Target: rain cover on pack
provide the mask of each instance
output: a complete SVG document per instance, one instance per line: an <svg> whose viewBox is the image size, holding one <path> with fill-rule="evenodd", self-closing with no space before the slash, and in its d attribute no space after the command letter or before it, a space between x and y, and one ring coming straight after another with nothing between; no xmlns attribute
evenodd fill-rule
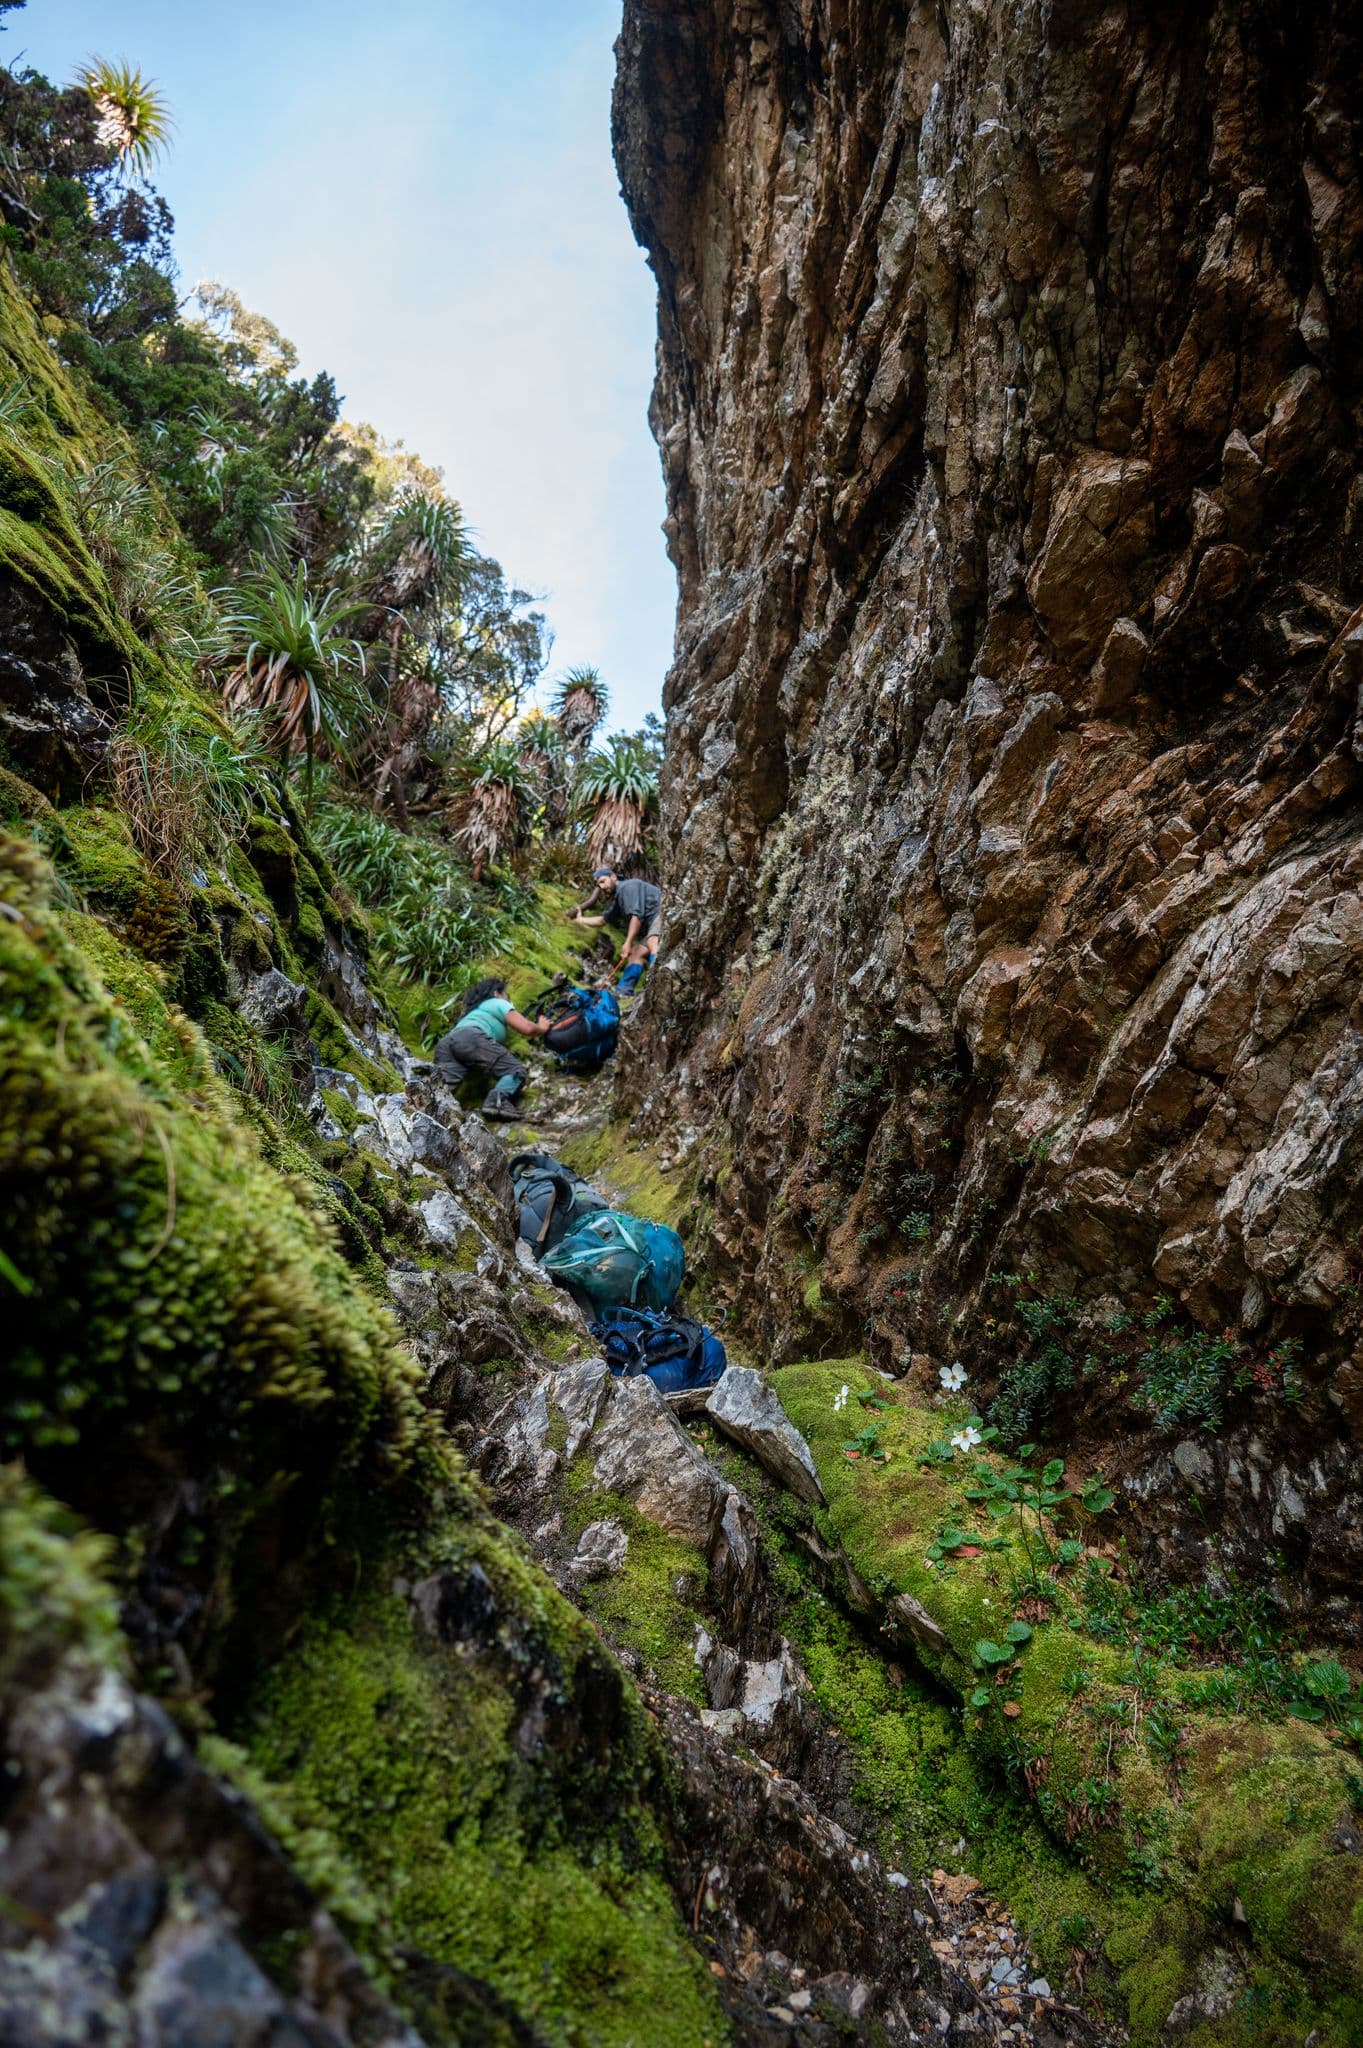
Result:
<svg viewBox="0 0 1363 2048"><path fill-rule="evenodd" d="M543 1269L598 1307L626 1304L660 1310L669 1310L685 1274L684 1253L680 1238L670 1227L611 1210L602 1210L576 1223L556 1248L543 1256Z"/></svg>

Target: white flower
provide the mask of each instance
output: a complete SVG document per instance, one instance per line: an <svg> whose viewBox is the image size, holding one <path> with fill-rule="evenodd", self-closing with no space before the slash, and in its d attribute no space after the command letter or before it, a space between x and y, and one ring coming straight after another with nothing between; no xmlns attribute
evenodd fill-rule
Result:
<svg viewBox="0 0 1363 2048"><path fill-rule="evenodd" d="M839 1412L846 1406L850 1393L850 1388L848 1384L844 1383L834 1401L833 1408L835 1413Z"/></svg>
<svg viewBox="0 0 1363 2048"><path fill-rule="evenodd" d="M943 1389L948 1392L958 1392L966 1383L967 1375L963 1366L958 1361L949 1366L944 1366L939 1369L939 1378Z"/></svg>
<svg viewBox="0 0 1363 2048"><path fill-rule="evenodd" d="M953 1434L951 1441L952 1446L964 1453L971 1450L982 1442L982 1435L972 1426L968 1426Z"/></svg>

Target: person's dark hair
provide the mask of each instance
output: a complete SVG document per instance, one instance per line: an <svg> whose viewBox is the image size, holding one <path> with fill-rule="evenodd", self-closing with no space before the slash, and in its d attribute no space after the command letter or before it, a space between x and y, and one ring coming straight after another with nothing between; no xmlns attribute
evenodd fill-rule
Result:
<svg viewBox="0 0 1363 2048"><path fill-rule="evenodd" d="M473 984L464 994L461 1015L466 1015L481 1003L492 997L505 995L507 986L505 980L495 977L486 977Z"/></svg>

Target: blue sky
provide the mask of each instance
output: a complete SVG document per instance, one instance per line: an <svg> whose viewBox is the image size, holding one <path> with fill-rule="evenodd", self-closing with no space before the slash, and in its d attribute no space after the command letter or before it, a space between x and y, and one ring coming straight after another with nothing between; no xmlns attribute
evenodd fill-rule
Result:
<svg viewBox="0 0 1363 2048"><path fill-rule="evenodd" d="M0 41L0 58L26 60L60 82L90 53L138 62L165 90L177 129L153 178L174 210L183 287L209 276L228 284L298 343L305 370L330 369L346 399L345 410L439 465L486 550L539 595L557 635L552 669L590 661L612 686L612 724L632 725L657 704L673 638L674 584L659 528L665 510L657 456L646 422L654 343L654 281L630 232L609 152L609 101L618 0L158 0L29 0Z"/></svg>

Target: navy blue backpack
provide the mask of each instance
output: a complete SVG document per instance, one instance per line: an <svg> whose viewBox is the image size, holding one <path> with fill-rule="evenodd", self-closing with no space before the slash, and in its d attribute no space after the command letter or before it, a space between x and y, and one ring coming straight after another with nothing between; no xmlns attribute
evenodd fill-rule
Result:
<svg viewBox="0 0 1363 2048"><path fill-rule="evenodd" d="M554 1019L542 1042L565 1070L580 1073L595 1072L616 1050L621 1010L613 987L584 989L573 987L536 1008L538 1014L548 1014Z"/></svg>
<svg viewBox="0 0 1363 2048"><path fill-rule="evenodd" d="M648 1376L661 1394L685 1392L713 1387L726 1369L725 1347L705 1326L685 1316L623 1306L603 1310L591 1325L592 1334L600 1341L610 1371L622 1377Z"/></svg>

